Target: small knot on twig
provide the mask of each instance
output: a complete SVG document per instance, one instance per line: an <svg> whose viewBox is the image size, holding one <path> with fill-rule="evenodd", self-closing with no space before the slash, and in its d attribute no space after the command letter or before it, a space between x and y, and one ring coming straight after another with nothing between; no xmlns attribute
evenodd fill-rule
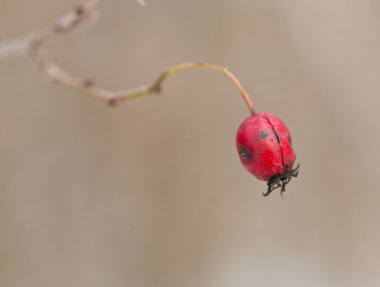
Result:
<svg viewBox="0 0 380 287"><path fill-rule="evenodd" d="M114 97L116 98L113 98L109 100L108 101L109 106L113 107L117 107L121 105L122 101L123 100L119 97Z"/></svg>
<svg viewBox="0 0 380 287"><path fill-rule="evenodd" d="M42 47L44 43L42 39L38 38L31 40L29 44L29 49L34 52L41 48L41 45Z"/></svg>
<svg viewBox="0 0 380 287"><path fill-rule="evenodd" d="M149 93L154 93L158 94L162 92L162 88L161 85L154 85L156 86L152 86L149 90Z"/></svg>
<svg viewBox="0 0 380 287"><path fill-rule="evenodd" d="M83 81L83 87L85 88L89 88L95 86L95 82L94 79L90 78L84 78Z"/></svg>
<svg viewBox="0 0 380 287"><path fill-rule="evenodd" d="M85 7L84 9L83 5L79 5L74 9L76 10L74 10L77 15L77 16L81 16L85 11Z"/></svg>

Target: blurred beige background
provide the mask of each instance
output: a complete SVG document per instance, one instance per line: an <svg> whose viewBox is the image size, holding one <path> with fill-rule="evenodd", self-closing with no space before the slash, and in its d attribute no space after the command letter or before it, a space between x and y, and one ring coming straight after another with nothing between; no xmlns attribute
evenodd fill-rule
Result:
<svg viewBox="0 0 380 287"><path fill-rule="evenodd" d="M222 1L178 0L148 1L145 9L132 0L108 0L100 4L101 20L93 28L54 41L51 46L57 59L74 74L93 76L101 85L114 90L133 87L150 82L166 67L185 61L204 61L226 66L238 76L249 91L258 110L274 113L283 119L291 130L298 159L301 164L300 176L289 184L283 200L277 191L267 199L260 196L267 186L243 170L235 150L235 132L241 121L248 116L247 109L235 89L223 76L207 71L186 71L167 81L163 94L129 102L114 110L93 99L61 88L46 79L25 56L0 62L0 154L0 286L13 287L76 286L195 287L254 286L378 286L380 282L380 167L379 163L380 83L380 2L372 0L326 0L314 1L238 0ZM18 36L51 22L72 7L78 1L40 0L0 0L0 38Z"/></svg>

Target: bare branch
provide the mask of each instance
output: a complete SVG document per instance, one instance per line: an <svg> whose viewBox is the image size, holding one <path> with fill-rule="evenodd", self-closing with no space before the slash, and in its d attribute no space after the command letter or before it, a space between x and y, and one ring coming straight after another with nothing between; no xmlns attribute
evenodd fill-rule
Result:
<svg viewBox="0 0 380 287"><path fill-rule="evenodd" d="M84 0L68 13L56 20L56 22L49 26L40 29L22 37L14 39L3 40L0 44L0 60L6 58L28 53L32 48L37 52L38 48L46 45L49 40L54 37L71 32L87 28L94 24L98 18L98 13L94 10L99 2L98 0Z"/></svg>
<svg viewBox="0 0 380 287"><path fill-rule="evenodd" d="M84 0L66 14L57 20L51 25L43 28L21 38L0 42L0 59L22 54L28 54L47 77L61 86L74 90L105 101L113 106L117 106L124 101L148 95L160 93L163 83L171 76L180 71L196 68L202 68L215 71L226 75L235 85L245 101L251 113L254 113L253 106L246 91L241 84L233 74L225 68L217 65L202 63L184 63L170 68L161 74L154 83L148 86L143 86L132 90L116 91L110 91L97 86L94 80L90 78L84 78L76 77L59 65L51 55L46 46L48 41L55 37L87 28L95 23L98 18L98 13L95 9L100 0ZM145 2L140 0L139 3L145 6Z"/></svg>
<svg viewBox="0 0 380 287"><path fill-rule="evenodd" d="M22 37L20 38L10 39L6 39L0 42L0 60L2 59L9 58L26 54L29 48L30 40L26 37Z"/></svg>

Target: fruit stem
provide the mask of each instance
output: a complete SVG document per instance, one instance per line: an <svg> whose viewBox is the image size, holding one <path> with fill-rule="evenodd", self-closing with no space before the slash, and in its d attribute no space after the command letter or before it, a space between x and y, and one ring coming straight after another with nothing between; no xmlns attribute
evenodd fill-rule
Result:
<svg viewBox="0 0 380 287"><path fill-rule="evenodd" d="M248 94L240 82L235 75L230 72L227 68L220 66L212 64L204 63L196 63L190 62L188 63L184 63L171 67L161 74L153 84L149 86L145 86L132 90L115 93L114 97L110 101L111 104L118 104L122 101L157 93L161 92L163 83L170 77L178 72L190 69L197 68L202 68L210 70L221 73L225 75L231 80L238 90L243 98L251 114L255 114L252 102L250 99Z"/></svg>

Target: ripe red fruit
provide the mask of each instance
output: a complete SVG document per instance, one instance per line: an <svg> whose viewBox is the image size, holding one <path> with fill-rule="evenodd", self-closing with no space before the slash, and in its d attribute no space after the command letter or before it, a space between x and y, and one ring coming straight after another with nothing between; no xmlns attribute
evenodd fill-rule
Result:
<svg viewBox="0 0 380 287"><path fill-rule="evenodd" d="M261 180L267 181L268 187L268 191L262 195L268 196L274 189L281 187L281 194L285 191L285 187L292 177L297 177L299 165L294 169L292 169L295 159L295 155L292 149L291 142L291 137L287 127L279 118L271 114L265 113L255 113L242 122L238 130L236 141L238 151L240 159L245 168L256 177Z"/></svg>

